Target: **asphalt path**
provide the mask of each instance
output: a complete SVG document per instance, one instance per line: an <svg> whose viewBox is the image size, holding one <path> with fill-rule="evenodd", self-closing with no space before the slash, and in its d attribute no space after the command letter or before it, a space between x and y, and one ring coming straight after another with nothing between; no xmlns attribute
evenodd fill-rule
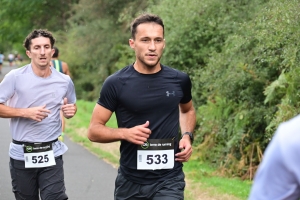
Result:
<svg viewBox="0 0 300 200"><path fill-rule="evenodd" d="M82 199L97 200L102 199L109 200L113 200L114 184L115 178L117 174L117 169L113 168L113 167L97 157L79 144L72 142L66 135L64 142L68 147L70 149L63 155L64 165L66 192L70 200L84 200ZM1 146L0 155L0 200L14 200L14 196L12 192L9 168L9 157L8 152L11 136L9 128L9 120L7 119L0 118L0 148ZM1 71L6 73L15 67L4 66ZM0 82L3 77L3 73L0 76Z"/></svg>
<svg viewBox="0 0 300 200"><path fill-rule="evenodd" d="M7 62L4 62L2 67L2 71L1 69L2 73L0 75L0 82L1 82L5 75L7 73L11 70L17 68L17 67L18 66L14 65L10 67Z"/></svg>

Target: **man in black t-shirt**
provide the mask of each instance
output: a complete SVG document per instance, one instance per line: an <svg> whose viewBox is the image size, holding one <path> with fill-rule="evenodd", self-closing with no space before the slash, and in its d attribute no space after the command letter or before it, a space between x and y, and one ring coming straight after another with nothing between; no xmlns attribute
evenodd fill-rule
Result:
<svg viewBox="0 0 300 200"><path fill-rule="evenodd" d="M184 193L185 183L182 162L188 161L192 153L193 132L196 124L196 116L192 101L191 89L192 85L188 75L175 69L161 64L160 60L165 46L163 21L158 16L150 14L143 14L135 19L131 26L131 37L129 44L136 54L136 62L120 70L107 78L103 85L99 99L94 109L88 132L88 138L94 142L104 143L121 141L120 152L120 165L116 179L114 196L115 200L132 199L174 200L184 199ZM115 111L119 128L115 129L107 127L106 123Z"/></svg>

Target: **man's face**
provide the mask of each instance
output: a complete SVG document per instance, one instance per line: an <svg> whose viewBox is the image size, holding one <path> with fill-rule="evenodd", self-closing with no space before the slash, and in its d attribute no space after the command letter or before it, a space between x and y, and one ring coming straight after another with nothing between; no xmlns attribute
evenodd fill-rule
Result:
<svg viewBox="0 0 300 200"><path fill-rule="evenodd" d="M163 32L163 28L159 24L153 23L144 23L137 26L137 31L135 37L135 39L130 39L129 42L131 48L135 50L135 51L137 62L139 62L143 65L148 68L152 68L156 67L159 63L161 57L165 46L165 42Z"/></svg>
<svg viewBox="0 0 300 200"><path fill-rule="evenodd" d="M35 38L31 40L30 50L28 51L27 49L26 53L31 60L31 61L35 68L36 67L49 67L49 64L51 59L54 52L54 48L53 50L51 47L50 39L45 37L41 37L43 36L36 38Z"/></svg>

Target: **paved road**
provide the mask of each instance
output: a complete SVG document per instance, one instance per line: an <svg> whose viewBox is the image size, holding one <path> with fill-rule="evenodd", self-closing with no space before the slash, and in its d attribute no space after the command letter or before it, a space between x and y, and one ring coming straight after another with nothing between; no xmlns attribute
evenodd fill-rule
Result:
<svg viewBox="0 0 300 200"><path fill-rule="evenodd" d="M0 199L6 200L10 200L13 199L13 194L11 191L10 177L9 168L8 161L9 163L9 158L8 154L9 144L11 140L9 130L8 124L8 120L0 118L0 144L1 148L0 153Z"/></svg>
<svg viewBox="0 0 300 200"><path fill-rule="evenodd" d="M0 75L0 82L1 82L5 74L9 72L11 70L17 68L17 66L13 65L15 66L10 67L8 66L8 62L4 62L2 67L2 71L1 69L2 73Z"/></svg>
<svg viewBox="0 0 300 200"><path fill-rule="evenodd" d="M114 181L118 171L110 165L96 157L83 147L73 142L67 137L65 137L65 142L69 149L63 156L64 160L65 182L68 196L70 200L82 200L86 199L91 200L97 200L102 199L109 200L113 200ZM13 200L14 198L11 188L11 182L8 163L9 161L8 151L11 138L8 124L9 120L0 118L0 148L1 146L0 155L0 200ZM4 66L3 70L6 70Z"/></svg>

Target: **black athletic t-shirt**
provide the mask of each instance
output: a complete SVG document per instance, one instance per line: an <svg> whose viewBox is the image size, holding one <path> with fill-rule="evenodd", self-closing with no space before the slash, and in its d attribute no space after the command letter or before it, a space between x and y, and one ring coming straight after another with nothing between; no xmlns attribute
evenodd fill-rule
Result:
<svg viewBox="0 0 300 200"><path fill-rule="evenodd" d="M149 139L161 139L174 138L175 154L180 151L178 143L180 139L179 130L179 103L187 103L192 99L191 90L192 85L189 77L187 74L167 66L161 65L161 70L154 74L141 74L134 69L133 65L129 65L113 74L106 79L101 90L98 104L108 109L116 114L118 126L120 128L129 128L143 124L147 121L151 122L149 126L152 132ZM138 145L130 143L126 141L121 141L120 152L120 168L121 172L125 177L133 182L144 184L150 184L162 180L176 176L182 169L182 163L176 161L173 169L151 170L137 170L137 149Z"/></svg>

